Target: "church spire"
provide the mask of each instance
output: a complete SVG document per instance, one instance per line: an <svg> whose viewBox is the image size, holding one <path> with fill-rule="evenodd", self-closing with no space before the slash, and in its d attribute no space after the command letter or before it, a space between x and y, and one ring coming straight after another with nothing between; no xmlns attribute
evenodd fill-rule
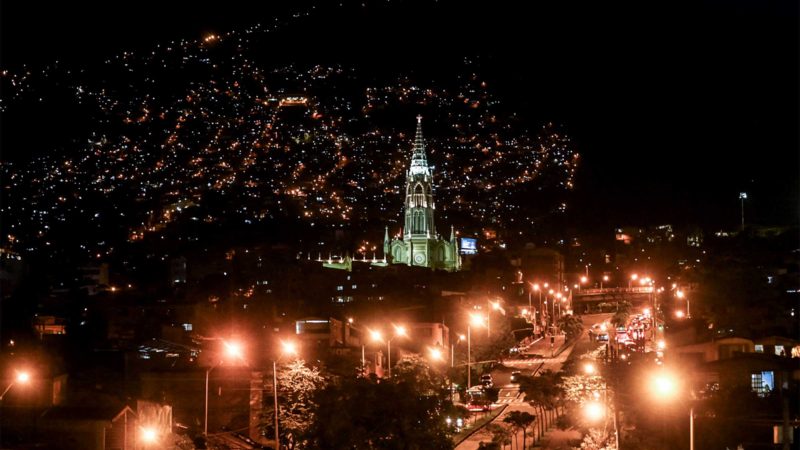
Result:
<svg viewBox="0 0 800 450"><path fill-rule="evenodd" d="M417 174L424 174L430 176L430 170L427 162L426 151L422 130L422 116L417 114L417 123L416 134L413 146L413 153L410 168L410 174L414 175Z"/></svg>

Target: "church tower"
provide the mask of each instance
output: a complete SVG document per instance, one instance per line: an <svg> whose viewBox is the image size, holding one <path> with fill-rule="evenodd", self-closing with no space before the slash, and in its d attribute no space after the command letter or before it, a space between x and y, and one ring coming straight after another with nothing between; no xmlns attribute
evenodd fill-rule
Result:
<svg viewBox="0 0 800 450"><path fill-rule="evenodd" d="M435 207L433 197L433 183L431 170L428 165L422 131L422 117L418 115L416 134L410 167L407 171L407 176L405 194L405 217L404 236L406 240L413 238L428 238L435 237L434 214Z"/></svg>
<svg viewBox="0 0 800 450"><path fill-rule="evenodd" d="M460 257L454 231L451 227L451 237L449 241L442 239L436 231L434 220L435 205L433 193L433 176L431 168L428 164L425 144L422 132L422 117L417 115L417 125L410 166L407 170L405 191L404 226L401 238L389 241L388 230L384 234L384 250L387 260L392 264L404 264L410 266L419 266L450 271L460 270Z"/></svg>

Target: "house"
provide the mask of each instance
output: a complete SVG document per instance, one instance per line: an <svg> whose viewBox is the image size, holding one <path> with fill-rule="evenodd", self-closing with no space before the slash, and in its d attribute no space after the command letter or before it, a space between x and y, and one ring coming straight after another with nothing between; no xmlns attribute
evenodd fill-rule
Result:
<svg viewBox="0 0 800 450"><path fill-rule="evenodd" d="M58 447L67 450L135 450L141 437L137 435L138 431L136 414L130 407L105 405L99 406L69 405L71 406L57 406L49 409L40 417L36 432L44 442L58 443Z"/></svg>

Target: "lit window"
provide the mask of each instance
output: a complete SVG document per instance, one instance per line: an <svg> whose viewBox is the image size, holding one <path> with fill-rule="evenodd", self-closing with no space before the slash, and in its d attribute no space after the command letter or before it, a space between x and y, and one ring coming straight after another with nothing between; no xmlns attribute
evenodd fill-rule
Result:
<svg viewBox="0 0 800 450"><path fill-rule="evenodd" d="M762 372L751 373L751 387L752 391L757 393L760 396L764 396L770 393L774 387L774 375L772 371L762 371Z"/></svg>
<svg viewBox="0 0 800 450"><path fill-rule="evenodd" d="M784 356L786 355L785 350L783 345L775 345L775 354L779 356Z"/></svg>
<svg viewBox="0 0 800 450"><path fill-rule="evenodd" d="M764 346L760 344L756 344L755 347L755 352L758 353L763 353L764 351Z"/></svg>
<svg viewBox="0 0 800 450"><path fill-rule="evenodd" d="M184 323L182 325L185 331L192 331L192 324L190 323Z"/></svg>

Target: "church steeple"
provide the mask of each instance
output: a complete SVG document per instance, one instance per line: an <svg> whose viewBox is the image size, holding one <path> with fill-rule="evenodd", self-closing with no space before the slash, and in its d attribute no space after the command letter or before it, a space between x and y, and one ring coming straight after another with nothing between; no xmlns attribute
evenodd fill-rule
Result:
<svg viewBox="0 0 800 450"><path fill-rule="evenodd" d="M417 116L417 128L410 167L407 172L405 210L405 237L423 237L427 239L436 236L434 221L434 214L433 185L432 174L427 162L425 151L425 145L422 133L421 116Z"/></svg>
<svg viewBox="0 0 800 450"><path fill-rule="evenodd" d="M427 162L426 151L422 130L422 116L417 114L417 125L415 138L413 146L413 151L411 163L409 170L409 174L413 175L422 174L426 175L430 177L431 175L430 169Z"/></svg>

